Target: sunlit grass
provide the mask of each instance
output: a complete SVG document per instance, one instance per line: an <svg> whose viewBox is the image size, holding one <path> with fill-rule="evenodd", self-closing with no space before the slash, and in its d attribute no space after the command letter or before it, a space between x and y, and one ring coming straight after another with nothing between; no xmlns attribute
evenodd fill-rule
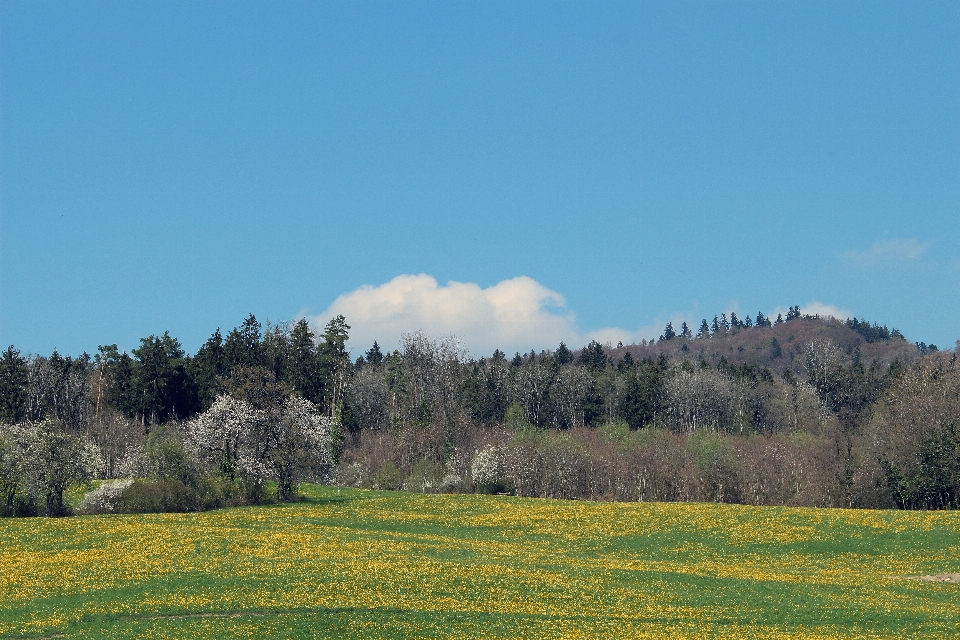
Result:
<svg viewBox="0 0 960 640"><path fill-rule="evenodd" d="M905 576L960 572L960 514L951 512L901 512L748 507L710 504L598 503L464 495L437 496L309 487L307 502L201 513L0 520L0 635L149 638L197 637L224 638L313 636L362 637L960 637L960 585L909 580Z"/></svg>

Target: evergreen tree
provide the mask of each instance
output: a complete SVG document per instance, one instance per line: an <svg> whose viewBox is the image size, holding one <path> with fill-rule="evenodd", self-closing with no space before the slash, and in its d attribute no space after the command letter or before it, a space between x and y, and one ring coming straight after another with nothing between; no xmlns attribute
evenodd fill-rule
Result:
<svg viewBox="0 0 960 640"><path fill-rule="evenodd" d="M289 345L289 354L287 360L283 379L295 389L304 398L315 403L321 401L322 382L320 372L320 365L314 335L306 319L302 318L294 324L290 334Z"/></svg>
<svg viewBox="0 0 960 640"><path fill-rule="evenodd" d="M137 408L142 425L162 423L174 416L183 418L190 417L199 410L199 399L194 381L188 373L183 351L178 341L166 332L161 337L151 336L141 339L141 346L131 351L136 359L132 380Z"/></svg>
<svg viewBox="0 0 960 640"><path fill-rule="evenodd" d="M322 387L323 410L330 416L338 416L342 403L343 395L346 383L347 370L350 360L345 346L348 339L350 326L346 324L344 316L339 315L329 321L325 327L323 335L323 340L318 349L320 376Z"/></svg>
<svg viewBox="0 0 960 640"><path fill-rule="evenodd" d="M11 344L3 354L0 360L0 421L16 423L23 419L26 409L28 372L27 362Z"/></svg>
<svg viewBox="0 0 960 640"><path fill-rule="evenodd" d="M197 386L202 411L209 408L215 399L216 393L215 389L217 378L225 376L228 372L221 333L219 326L189 362L189 371Z"/></svg>
<svg viewBox="0 0 960 640"><path fill-rule="evenodd" d="M554 355L555 358L558 364L563 365L570 363L573 359L573 355L569 348L561 341Z"/></svg>
<svg viewBox="0 0 960 640"><path fill-rule="evenodd" d="M607 362L607 357L601 344L594 340L582 349L578 359L578 363L583 365L595 372L601 371L605 369Z"/></svg>
<svg viewBox="0 0 960 640"><path fill-rule="evenodd" d="M710 328L705 318L702 321L696 337L699 339L710 338Z"/></svg>
<svg viewBox="0 0 960 640"><path fill-rule="evenodd" d="M225 342L224 351L228 370L238 365L251 367L262 366L264 362L261 343L261 325L251 313L241 326L230 331Z"/></svg>
<svg viewBox="0 0 960 640"><path fill-rule="evenodd" d="M692 333L689 327L685 321L682 324L680 336L688 339L692 337Z"/></svg>
<svg viewBox="0 0 960 640"><path fill-rule="evenodd" d="M134 379L135 361L125 352L105 361L108 368L111 381L107 398L109 404L128 417L140 417L139 404L139 398ZM116 352L116 345L111 345L114 349Z"/></svg>
<svg viewBox="0 0 960 640"><path fill-rule="evenodd" d="M771 342L771 357L775 359L782 357L782 348L775 336Z"/></svg>
<svg viewBox="0 0 960 640"><path fill-rule="evenodd" d="M382 353L377 341L374 341L373 345L365 354L367 363L378 365L382 363L384 359L384 355Z"/></svg>
<svg viewBox="0 0 960 640"><path fill-rule="evenodd" d="M626 378L624 391L617 408L617 412L634 430L652 423L662 409L663 399L663 383L670 364L662 353L656 362L646 359L637 366L630 370Z"/></svg>
<svg viewBox="0 0 960 640"><path fill-rule="evenodd" d="M658 340L663 341L667 341L671 340L676 337L676 333L672 326L672 322L667 322L665 329L663 333Z"/></svg>

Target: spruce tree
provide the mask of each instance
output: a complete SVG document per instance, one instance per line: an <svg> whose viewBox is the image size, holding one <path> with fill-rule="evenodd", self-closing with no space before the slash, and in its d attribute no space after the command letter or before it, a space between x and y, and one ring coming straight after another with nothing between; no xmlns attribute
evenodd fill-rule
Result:
<svg viewBox="0 0 960 640"><path fill-rule="evenodd" d="M676 333L672 326L672 322L667 322L664 332L659 339L661 341L667 341L671 340L676 337Z"/></svg>
<svg viewBox="0 0 960 640"><path fill-rule="evenodd" d="M696 337L699 339L708 338L710 337L710 329L706 319L703 319L699 329Z"/></svg>

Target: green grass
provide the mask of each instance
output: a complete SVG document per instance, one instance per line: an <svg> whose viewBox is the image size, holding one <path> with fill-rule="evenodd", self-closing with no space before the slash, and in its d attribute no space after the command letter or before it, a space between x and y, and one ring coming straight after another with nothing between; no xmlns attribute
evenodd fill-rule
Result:
<svg viewBox="0 0 960 640"><path fill-rule="evenodd" d="M467 495L437 496L310 487L303 503L188 514L0 520L0 637L156 638L365 637L382 638L488 637L960 637L960 585L904 579L913 576L960 572L960 514L953 512L891 512L754 507L707 504L597 503Z"/></svg>

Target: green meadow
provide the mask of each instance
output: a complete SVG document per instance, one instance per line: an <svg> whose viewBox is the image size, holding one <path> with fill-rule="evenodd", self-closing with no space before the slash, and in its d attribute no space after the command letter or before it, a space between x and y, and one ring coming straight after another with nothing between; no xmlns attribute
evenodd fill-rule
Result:
<svg viewBox="0 0 960 640"><path fill-rule="evenodd" d="M511 638L644 637L960 638L960 585L947 578L960 572L960 512L913 512L761 507L692 503L601 503L474 495L424 495L308 486L300 503L229 509L200 513L5 519L0 522L0 637L165 638L353 637L370 638L507 637Z"/></svg>

